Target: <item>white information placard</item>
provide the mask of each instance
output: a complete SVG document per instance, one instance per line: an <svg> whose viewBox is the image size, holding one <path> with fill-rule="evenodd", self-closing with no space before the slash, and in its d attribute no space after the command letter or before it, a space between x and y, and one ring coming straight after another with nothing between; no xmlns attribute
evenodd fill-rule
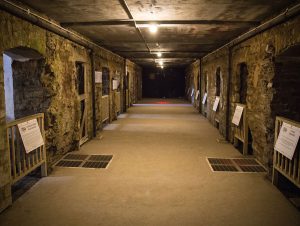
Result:
<svg viewBox="0 0 300 226"><path fill-rule="evenodd" d="M213 111L215 111L216 113L219 103L220 99L221 98L217 96L214 103L213 107Z"/></svg>
<svg viewBox="0 0 300 226"><path fill-rule="evenodd" d="M194 89L192 89L191 96L195 95L194 94Z"/></svg>
<svg viewBox="0 0 300 226"><path fill-rule="evenodd" d="M293 126L287 123L283 122L279 135L276 142L275 147L274 149L279 152L285 156L289 159L292 160L299 138L300 134L300 128Z"/></svg>
<svg viewBox="0 0 300 226"><path fill-rule="evenodd" d="M118 89L119 85L119 81L117 80L113 80L113 90L114 90Z"/></svg>
<svg viewBox="0 0 300 226"><path fill-rule="evenodd" d="M36 119L32 119L23 123L18 124L18 128L24 145L26 153L28 153L45 144L39 127L38 123Z"/></svg>
<svg viewBox="0 0 300 226"><path fill-rule="evenodd" d="M244 108L241 106L236 106L236 108L233 116L232 123L238 126L240 122L243 111Z"/></svg>
<svg viewBox="0 0 300 226"><path fill-rule="evenodd" d="M202 101L202 104L205 104L207 99L207 93L205 93Z"/></svg>
<svg viewBox="0 0 300 226"><path fill-rule="evenodd" d="M196 93L195 99L198 100L199 94L200 93L198 89Z"/></svg>
<svg viewBox="0 0 300 226"><path fill-rule="evenodd" d="M102 71L95 71L95 83L102 83Z"/></svg>

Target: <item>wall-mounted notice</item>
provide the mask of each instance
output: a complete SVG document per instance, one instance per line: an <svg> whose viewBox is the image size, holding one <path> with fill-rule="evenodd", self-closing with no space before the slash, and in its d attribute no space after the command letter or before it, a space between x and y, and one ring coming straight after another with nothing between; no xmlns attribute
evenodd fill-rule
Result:
<svg viewBox="0 0 300 226"><path fill-rule="evenodd" d="M236 106L236 107L233 118L232 119L232 123L238 126L240 122L243 111L243 107L241 106Z"/></svg>
<svg viewBox="0 0 300 226"><path fill-rule="evenodd" d="M38 123L36 119L32 119L23 123L18 124L18 128L24 145L26 153L28 153L45 144L42 136L41 133Z"/></svg>
<svg viewBox="0 0 300 226"><path fill-rule="evenodd" d="M119 81L117 80L113 80L113 90L114 90L118 89L119 85Z"/></svg>
<svg viewBox="0 0 300 226"><path fill-rule="evenodd" d="M196 94L195 99L198 100L199 94L199 90L197 90Z"/></svg>
<svg viewBox="0 0 300 226"><path fill-rule="evenodd" d="M102 71L95 71L95 83L102 83Z"/></svg>
<svg viewBox="0 0 300 226"><path fill-rule="evenodd" d="M207 99L207 93L205 93L202 101L202 104L205 104Z"/></svg>
<svg viewBox="0 0 300 226"><path fill-rule="evenodd" d="M300 128L299 128L283 122L279 135L276 142L275 147L274 149L279 152L285 156L289 159L292 160L295 150L296 149L300 134Z"/></svg>
<svg viewBox="0 0 300 226"><path fill-rule="evenodd" d="M221 98L217 96L214 103L213 107L213 111L215 111L216 113L219 103L220 99Z"/></svg>
<svg viewBox="0 0 300 226"><path fill-rule="evenodd" d="M191 96L195 95L194 94L194 89L192 89Z"/></svg>

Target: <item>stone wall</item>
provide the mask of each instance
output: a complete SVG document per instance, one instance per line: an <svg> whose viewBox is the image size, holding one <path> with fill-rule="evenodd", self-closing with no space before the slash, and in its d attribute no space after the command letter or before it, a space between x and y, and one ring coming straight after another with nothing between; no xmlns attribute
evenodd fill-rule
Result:
<svg viewBox="0 0 300 226"><path fill-rule="evenodd" d="M290 47L300 43L300 17L298 16L286 22L271 28L231 48L224 47L213 53L201 59L201 96L203 97L205 90L205 77L207 76L208 83L207 86L208 97L207 108L207 117L214 126L216 117L220 120L219 129L221 135L228 137L229 141L233 141L233 127L231 120L235 109L235 105L244 99L247 109L247 120L249 125L252 138L251 148L255 157L268 168L271 169L272 165L275 117L277 115L288 117L295 120L299 120L299 86L299 77L295 75L300 71L293 71L287 68L296 68L295 64L288 63L276 62L277 58ZM221 71L221 100L218 112L215 114L212 110L213 103L215 99L216 87L216 71L218 67ZM227 123L227 92L229 88L229 123ZM240 76L246 76L247 80L244 83ZM205 111L205 107L202 105L202 115ZM229 77L229 69L232 70ZM229 61L231 64L229 68Z"/></svg>
<svg viewBox="0 0 300 226"><path fill-rule="evenodd" d="M18 47L26 47L36 51L43 56L43 60L34 62L29 61L29 68L39 62L36 73L33 73L37 81L33 82L27 67L22 64L14 62L12 67L16 69L15 77L24 79L25 74L30 80L16 83L19 87L28 82L27 87L20 91L17 105L22 108L23 114L32 114L41 111L45 113L45 121L47 156L48 166L50 166L63 155L67 152L78 149L80 136L79 132L80 126L80 104L78 90L78 80L76 70L76 62L82 63L84 70L86 86L86 97L87 117L88 137L92 139L93 133L92 78L92 61L91 51L77 44L62 37L32 24L3 11L0 11L0 49L1 53L0 58L0 170L0 213L11 202L10 193L10 173L9 154L6 147L6 134L5 127L6 123L3 68L3 52ZM108 67L111 73L110 79L117 77L122 80L125 68L125 59L104 49L100 48L94 54L94 60L95 70L99 70L103 67ZM131 91L131 99L135 101L141 97L141 90L138 83L141 71L139 67L130 62L132 73L130 93ZM102 90L101 84L96 84L95 90L96 124L98 131L102 128L101 113L100 115ZM113 96L111 92L110 99L110 121L116 119L116 115ZM28 99L22 104L21 96L30 97L30 102ZM24 103L29 104L31 107L27 109ZM21 71L26 73L21 76ZM30 90L30 85L35 90Z"/></svg>
<svg viewBox="0 0 300 226"><path fill-rule="evenodd" d="M197 60L186 68L185 73L187 90L186 88L186 97L192 102L194 107L198 109L199 109L200 97L201 95L199 94L197 101L196 98L196 94L197 90L201 90L199 89L200 83L200 60ZM192 89L194 89L194 92L192 96L191 95ZM188 88L190 88L189 92L187 94Z"/></svg>
<svg viewBox="0 0 300 226"><path fill-rule="evenodd" d="M142 99L142 70L139 66L128 60L126 60L126 70L129 74L129 85L128 83L129 89L129 106L130 106L135 103L137 103L137 101Z"/></svg>
<svg viewBox="0 0 300 226"><path fill-rule="evenodd" d="M227 89L228 67L228 49L222 49L222 50L214 54L208 56L202 59L201 69L203 76L201 76L201 82L202 86L201 95L203 98L205 91L204 87L205 83L205 79L207 79L207 100L206 107L207 117L212 124L218 128L221 135L225 137L226 135L226 122L227 100ZM213 107L216 97L217 92L216 88L218 72L220 75L220 100L218 108L216 112L213 111Z"/></svg>

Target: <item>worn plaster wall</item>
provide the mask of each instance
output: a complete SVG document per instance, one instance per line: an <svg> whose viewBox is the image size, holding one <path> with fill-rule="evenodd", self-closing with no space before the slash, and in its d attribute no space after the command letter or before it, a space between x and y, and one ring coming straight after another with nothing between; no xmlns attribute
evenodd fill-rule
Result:
<svg viewBox="0 0 300 226"><path fill-rule="evenodd" d="M269 168L272 166L275 119L275 115L282 115L282 111L280 111L285 103L282 103L272 109L272 102L274 99L274 95L278 94L280 87L291 90L293 86L293 82L287 83L283 82L285 75L282 73L276 73L275 60L278 56L288 48L300 42L300 18L299 16L264 32L236 46L232 50L232 90L230 98L232 102L236 101L237 95L236 89L237 83L234 83L234 77L238 75L238 65L244 62L247 66L248 74L246 102L248 114L247 118L253 140L252 145L254 155L264 164ZM230 113L230 119L234 112L234 106L231 104ZM299 105L296 98L293 100L294 105ZM287 95L294 96L291 92ZM296 76L292 80L297 81ZM232 138L232 126L231 128L231 140Z"/></svg>
<svg viewBox="0 0 300 226"><path fill-rule="evenodd" d="M233 142L233 126L231 122L236 105L243 99L247 107L247 119L250 129L249 133L252 138L251 148L255 157L269 169L271 169L273 153L275 116L278 115L288 117L295 120L299 120L299 89L296 88L299 83L299 75L297 78L297 65L289 63L276 62L276 59L289 48L300 43L300 17L298 16L286 22L271 28L229 49L227 46L201 59L201 97L207 91L208 95L207 106L202 105L201 114L207 113L207 117L213 125L216 125L215 118L219 119L219 132L224 136L228 135L229 141ZM216 89L216 71L219 67L221 71L221 99L218 112L214 114L212 107L215 99ZM241 65L246 66L242 70L246 70L247 80L243 85L241 82ZM229 123L227 123L227 92L229 88ZM231 75L228 74L229 68L229 62L231 62ZM241 86L245 88L241 93ZM226 134L226 127L228 127L228 134ZM190 82L190 87L195 84ZM291 67L295 70L287 69Z"/></svg>
<svg viewBox="0 0 300 226"><path fill-rule="evenodd" d="M26 47L35 50L44 57L38 67L33 66L38 62L29 62L30 65L25 66L17 62L13 62L13 68L15 68L15 77L24 79L25 74L34 86L34 91L29 89L30 84L19 93L18 102L17 104L24 114L32 114L41 111L45 113L46 145L48 166L50 166L66 152L78 149L80 136L79 132L80 128L80 104L78 90L78 80L76 70L76 63L79 62L83 64L85 77L88 137L91 138L93 133L92 94L92 83L91 52L87 49L51 32L45 30L30 23L3 11L0 11L0 53L0 156L0 212L11 203L10 184L10 171L9 154L7 150L6 137L6 131L5 129L6 123L3 66L3 52L18 47ZM119 89L122 89L122 80L125 68L125 59L101 48L94 53L94 62L96 70L105 67L109 68L111 74L110 79L116 78L121 80ZM136 86L140 85L138 78L142 70L130 61L130 68L132 71L131 85L130 89L132 101L135 101L141 97L141 90ZM101 85L96 85L95 96L96 94L96 121L97 129L101 129L101 115L99 115L101 104ZM110 89L110 120L116 119L116 114L112 92ZM30 75L30 68L37 68L32 78ZM22 102L22 95L25 99L28 95L30 102ZM30 103L31 109L27 108L24 103ZM25 85L20 81L18 87ZM38 80L33 83L33 77Z"/></svg>
<svg viewBox="0 0 300 226"><path fill-rule="evenodd" d="M201 92L203 98L205 92L204 90L205 80L207 78L207 100L206 107L207 117L212 124L218 128L221 135L225 137L226 135L226 122L227 100L227 91L228 85L227 87L228 71L228 49L222 49L222 50L214 54L208 56L202 59L202 64L201 64L203 75L201 78L201 84L203 84ZM217 80L217 70L220 70L220 100L218 108L216 112L213 111L213 107L217 94L216 86Z"/></svg>
<svg viewBox="0 0 300 226"><path fill-rule="evenodd" d="M36 29L36 27L28 23L23 22L17 18L10 15L0 10L0 34L0 78L0 211L4 209L11 201L10 179L10 175L9 154L7 150L6 137L6 126L5 105L4 86L3 63L3 54L5 50L19 46L26 46L35 49L43 55L45 55L46 51L46 44L44 40L46 39L46 31L41 29Z"/></svg>
<svg viewBox="0 0 300 226"><path fill-rule="evenodd" d="M189 93L186 93L188 99L192 102L194 107L198 109L199 109L200 97L201 96L199 93L198 99L196 99L196 94L198 89L200 93L200 61L201 60L197 60L186 68L185 73L185 77L188 78L188 82L186 85L190 88ZM191 95L192 89L194 89L194 92L192 96Z"/></svg>
<svg viewBox="0 0 300 226"><path fill-rule="evenodd" d="M135 103L142 98L142 68L139 66L128 60L126 60L126 69L129 74L129 106Z"/></svg>

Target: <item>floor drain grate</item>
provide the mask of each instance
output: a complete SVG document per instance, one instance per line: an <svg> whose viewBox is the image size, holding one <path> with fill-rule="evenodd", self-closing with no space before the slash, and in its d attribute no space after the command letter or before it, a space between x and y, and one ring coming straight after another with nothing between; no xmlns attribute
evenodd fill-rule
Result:
<svg viewBox="0 0 300 226"><path fill-rule="evenodd" d="M87 168L106 168L109 162L104 162L90 161L86 161L83 165L82 167Z"/></svg>
<svg viewBox="0 0 300 226"><path fill-rule="evenodd" d="M242 173L250 172L254 172L258 173L262 172L266 172L265 168L257 161L255 159L251 158L207 158L207 160L213 172L244 172Z"/></svg>
<svg viewBox="0 0 300 226"><path fill-rule="evenodd" d="M100 161L109 162L112 158L114 156L110 155L91 155L88 160L91 161Z"/></svg>
<svg viewBox="0 0 300 226"><path fill-rule="evenodd" d="M213 171L220 171L233 172L237 172L238 170L235 166L231 165L211 165L211 166L213 169Z"/></svg>
<svg viewBox="0 0 300 226"><path fill-rule="evenodd" d="M79 167L82 163L82 161L78 161L66 160L60 160L56 165L56 166L61 167Z"/></svg>
<svg viewBox="0 0 300 226"><path fill-rule="evenodd" d="M85 160L88 156L89 155L74 154L68 154L62 159L73 160Z"/></svg>
<svg viewBox="0 0 300 226"><path fill-rule="evenodd" d="M94 169L103 168L107 168L107 167L112 159L113 157L113 155L88 155L72 154L68 154L62 158L55 166L60 167L72 167L91 168L96 168Z"/></svg>
<svg viewBox="0 0 300 226"><path fill-rule="evenodd" d="M266 172L266 171L263 166L257 165L259 166L240 166L240 168L241 168L243 172Z"/></svg>

